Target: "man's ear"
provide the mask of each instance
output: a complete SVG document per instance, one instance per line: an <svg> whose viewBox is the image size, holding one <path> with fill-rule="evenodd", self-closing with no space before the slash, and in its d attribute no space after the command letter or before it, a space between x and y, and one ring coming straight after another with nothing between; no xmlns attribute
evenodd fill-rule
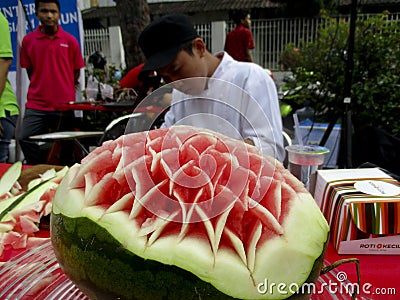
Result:
<svg viewBox="0 0 400 300"><path fill-rule="evenodd" d="M204 40L200 38L195 38L193 41L193 50L196 54L197 51L201 57L205 54L206 50L207 49Z"/></svg>

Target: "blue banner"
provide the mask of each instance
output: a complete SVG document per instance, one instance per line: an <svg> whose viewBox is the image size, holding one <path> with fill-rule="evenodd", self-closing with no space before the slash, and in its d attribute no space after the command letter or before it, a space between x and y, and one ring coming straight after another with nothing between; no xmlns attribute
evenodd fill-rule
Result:
<svg viewBox="0 0 400 300"><path fill-rule="evenodd" d="M80 13L76 0L59 0L61 9L60 24L65 31L73 35L81 45L82 48L80 32ZM20 0L0 0L0 10L6 18L8 20L13 48L14 58L10 71L16 71L17 40L18 22L18 1L22 1ZM39 25L39 22L35 15L35 9L34 0L22 0L25 9L27 16L27 20L30 23L33 30ZM26 34L31 31L27 21L26 30Z"/></svg>

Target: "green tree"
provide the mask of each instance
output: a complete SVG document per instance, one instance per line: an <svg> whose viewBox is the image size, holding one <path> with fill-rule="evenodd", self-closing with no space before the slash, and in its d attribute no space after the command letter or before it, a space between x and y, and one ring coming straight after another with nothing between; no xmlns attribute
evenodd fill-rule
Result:
<svg viewBox="0 0 400 300"><path fill-rule="evenodd" d="M149 8L146 0L114 0L116 3L116 8L119 15L121 31L123 42L127 69L130 69L144 61L144 57L138 44L138 37L150 20Z"/></svg>
<svg viewBox="0 0 400 300"><path fill-rule="evenodd" d="M350 108L353 113L353 121L355 126L373 126L384 130L393 135L400 134L400 120L398 116L400 111L400 40L399 21L389 19L387 14L382 14L370 18L358 20L356 26L354 54L354 66L351 90L351 101ZM296 86L297 92L288 100L291 104L301 106L307 99L314 108L326 118L324 121L329 121L333 115L339 116L343 110L344 90L349 30L349 23L342 20L327 18L327 25L320 28L318 38L313 42L304 44L294 51L293 45L288 45L287 49L283 54L288 66L293 72L293 78L284 87L293 90Z"/></svg>

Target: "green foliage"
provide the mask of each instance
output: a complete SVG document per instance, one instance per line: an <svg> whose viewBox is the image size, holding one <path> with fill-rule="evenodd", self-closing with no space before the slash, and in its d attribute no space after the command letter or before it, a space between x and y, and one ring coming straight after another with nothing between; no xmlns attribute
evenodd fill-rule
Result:
<svg viewBox="0 0 400 300"><path fill-rule="evenodd" d="M354 52L354 66L351 90L351 101L350 108L353 112L353 120L356 125L372 125L385 130L392 134L400 134L400 119L398 115L400 111L400 21L389 20L387 14L381 14L364 20L358 19L356 25ZM289 45L283 53L287 67L293 71L293 77L286 83L285 89L298 89L291 99L285 99L289 104L298 105L304 104L304 100L309 100L316 111L325 113L328 118L330 114L337 114L343 111L343 103L345 88L345 78L348 55L349 23L342 20L326 18L327 26L320 27L317 39L313 42L300 45L299 50L295 49L293 45Z"/></svg>
<svg viewBox="0 0 400 300"><path fill-rule="evenodd" d="M111 85L111 86L115 86L119 83L119 79L116 75L118 71L118 69L115 65L111 64L109 64L104 70L100 69L95 69L92 67L85 69L85 77L87 81L88 76L93 75L99 82Z"/></svg>

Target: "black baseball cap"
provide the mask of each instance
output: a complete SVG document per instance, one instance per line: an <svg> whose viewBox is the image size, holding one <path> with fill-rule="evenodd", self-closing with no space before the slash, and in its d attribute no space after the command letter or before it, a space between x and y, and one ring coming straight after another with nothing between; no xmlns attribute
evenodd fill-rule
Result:
<svg viewBox="0 0 400 300"><path fill-rule="evenodd" d="M157 19L148 25L139 36L139 44L146 58L146 61L141 72L142 73L153 71L166 66L175 58L183 44L198 37L197 31L188 16L181 14L169 14Z"/></svg>

